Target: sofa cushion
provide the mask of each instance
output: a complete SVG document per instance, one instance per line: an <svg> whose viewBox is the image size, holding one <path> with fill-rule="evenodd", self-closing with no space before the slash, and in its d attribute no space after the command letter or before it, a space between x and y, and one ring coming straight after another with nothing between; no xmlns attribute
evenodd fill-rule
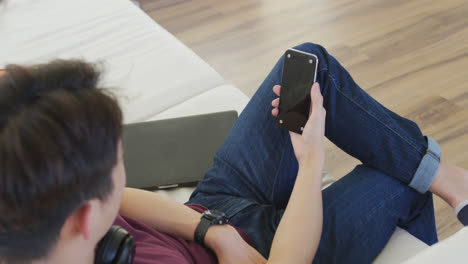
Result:
<svg viewBox="0 0 468 264"><path fill-rule="evenodd" d="M237 88L231 85L221 85L213 89L204 92L198 95L188 99L168 109L149 118L148 120L155 120L180 117L182 116L195 115L232 110L236 110L240 116L240 114L249 101L249 98Z"/></svg>
<svg viewBox="0 0 468 264"><path fill-rule="evenodd" d="M44 63L57 58L80 58L93 62L102 62L105 71L103 85L114 87L124 112L124 118L127 123L145 120L207 90L225 83L221 76L193 52L144 13L128 0L82 0L78 1L68 0L16 0L6 1L0 9L0 34L1 38L0 59L0 69L9 63L26 64Z"/></svg>
<svg viewBox="0 0 468 264"><path fill-rule="evenodd" d="M467 248L468 242L468 227L465 227L459 231L455 234L448 238L424 250L418 254L408 260L403 263L405 264L427 264L450 263L468 263L468 252Z"/></svg>
<svg viewBox="0 0 468 264"><path fill-rule="evenodd" d="M374 261L373 264L388 264L401 263L405 260L417 254L423 250L429 247L429 246L415 237L410 234L405 230L397 227L395 231L387 244L379 255Z"/></svg>

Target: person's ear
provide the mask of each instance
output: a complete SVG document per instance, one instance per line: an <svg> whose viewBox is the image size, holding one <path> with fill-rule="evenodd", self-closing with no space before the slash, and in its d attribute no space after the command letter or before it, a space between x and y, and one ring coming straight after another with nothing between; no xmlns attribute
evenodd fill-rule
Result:
<svg viewBox="0 0 468 264"><path fill-rule="evenodd" d="M90 202L87 202L74 211L67 219L64 228L68 230L72 235L82 235L87 241L90 237L91 233L91 224L92 220L91 213L92 210Z"/></svg>

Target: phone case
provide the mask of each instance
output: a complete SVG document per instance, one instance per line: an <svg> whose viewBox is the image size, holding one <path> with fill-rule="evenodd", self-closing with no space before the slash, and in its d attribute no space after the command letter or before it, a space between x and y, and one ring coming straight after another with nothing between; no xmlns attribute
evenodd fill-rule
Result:
<svg viewBox="0 0 468 264"><path fill-rule="evenodd" d="M288 49L285 53L282 75L279 111L277 118L277 123L279 127L301 134L308 119L309 115L311 101L310 98L310 91L313 84L316 80L317 69L318 63L318 59L316 55L293 49Z"/></svg>

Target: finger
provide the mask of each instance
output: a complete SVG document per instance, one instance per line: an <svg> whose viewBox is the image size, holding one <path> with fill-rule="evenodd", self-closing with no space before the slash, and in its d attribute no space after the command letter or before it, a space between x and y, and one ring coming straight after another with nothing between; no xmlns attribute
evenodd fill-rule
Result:
<svg viewBox="0 0 468 264"><path fill-rule="evenodd" d="M310 92L311 102L309 112L309 118L311 117L313 110L314 101L313 97L314 97L315 86L318 85L319 85L316 81L312 86Z"/></svg>
<svg viewBox="0 0 468 264"><path fill-rule="evenodd" d="M272 115L276 117L277 117L277 116L279 112L278 108L274 108L273 110L272 108Z"/></svg>
<svg viewBox="0 0 468 264"><path fill-rule="evenodd" d="M316 115L320 116L322 114L323 106L323 98L320 91L320 87L318 83L314 83L313 87L312 85L311 96L311 100L312 114L310 115Z"/></svg>
<svg viewBox="0 0 468 264"><path fill-rule="evenodd" d="M313 107L312 92L313 92L311 88L311 100L309 112L309 119L311 116L313 111Z"/></svg>
<svg viewBox="0 0 468 264"><path fill-rule="evenodd" d="M273 87L273 91L277 96L281 96L280 95L281 86L279 85L274 85Z"/></svg>
<svg viewBox="0 0 468 264"><path fill-rule="evenodd" d="M278 107L279 105L279 98L277 98L272 101L272 106L274 107Z"/></svg>

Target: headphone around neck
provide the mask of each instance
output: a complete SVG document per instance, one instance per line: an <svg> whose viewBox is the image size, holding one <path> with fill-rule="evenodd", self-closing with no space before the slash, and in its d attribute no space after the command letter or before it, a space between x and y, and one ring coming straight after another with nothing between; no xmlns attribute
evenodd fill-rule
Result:
<svg viewBox="0 0 468 264"><path fill-rule="evenodd" d="M133 237L124 229L118 226L112 226L110 229L97 245L96 253L95 258L95 264L129 264L133 263L133 259L135 255L135 250L136 246Z"/></svg>

